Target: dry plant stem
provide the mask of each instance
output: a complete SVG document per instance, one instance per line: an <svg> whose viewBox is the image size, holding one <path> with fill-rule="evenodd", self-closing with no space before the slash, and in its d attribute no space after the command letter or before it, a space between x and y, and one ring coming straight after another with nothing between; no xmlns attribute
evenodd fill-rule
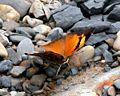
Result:
<svg viewBox="0 0 120 96"><path fill-rule="evenodd" d="M59 74L61 67L63 65L69 62L69 58L62 64L60 64L59 68L57 69L56 76Z"/></svg>

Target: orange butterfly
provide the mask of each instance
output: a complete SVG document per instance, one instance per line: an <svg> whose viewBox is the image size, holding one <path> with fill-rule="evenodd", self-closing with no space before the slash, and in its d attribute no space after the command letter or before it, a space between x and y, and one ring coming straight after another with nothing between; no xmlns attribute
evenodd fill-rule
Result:
<svg viewBox="0 0 120 96"><path fill-rule="evenodd" d="M31 55L38 55L43 58L43 60L47 61L46 60L46 59L51 62L52 61L53 63L57 62L55 63L61 64L76 51L84 45L86 40L90 35L92 32L91 30L88 30L83 33L76 33L74 32L66 34L66 36L59 38L45 45L40 46L45 49L45 52L41 53L35 53Z"/></svg>

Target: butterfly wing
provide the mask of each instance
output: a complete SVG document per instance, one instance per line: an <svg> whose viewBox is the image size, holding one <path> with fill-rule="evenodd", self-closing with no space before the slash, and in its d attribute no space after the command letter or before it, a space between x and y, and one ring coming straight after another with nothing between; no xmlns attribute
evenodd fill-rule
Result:
<svg viewBox="0 0 120 96"><path fill-rule="evenodd" d="M65 45L64 56L69 57L67 56L71 56L76 48L77 44L78 46L79 40L79 36L76 34L70 33L66 35Z"/></svg>
<svg viewBox="0 0 120 96"><path fill-rule="evenodd" d="M51 42L48 44L41 46L43 48L47 51L50 51L58 54L64 56L65 42L65 38L63 37L64 38L60 38Z"/></svg>

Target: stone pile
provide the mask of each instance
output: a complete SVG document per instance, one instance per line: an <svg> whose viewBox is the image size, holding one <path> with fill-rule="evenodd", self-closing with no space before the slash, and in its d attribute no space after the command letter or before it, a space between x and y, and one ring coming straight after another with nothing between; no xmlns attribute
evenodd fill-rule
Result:
<svg viewBox="0 0 120 96"><path fill-rule="evenodd" d="M29 96L38 94L41 96L48 95L47 91L54 89L56 84L60 85L62 83L62 79L75 75L81 71L85 70L85 67L92 66L100 64L104 65L104 71L110 71L111 69L119 66L120 58L120 1L118 0L0 0L0 75L0 96L24 96L28 95ZM59 65L54 65L47 66L50 64L45 64L43 59L41 57L28 55L25 53L31 53L43 51L40 46L63 36L68 32L83 32L90 29L90 28L94 28L94 32L87 41L85 46L75 53L70 57L70 63L72 66L70 69L66 71L68 64L62 65L59 73L57 75L57 72L60 67ZM116 92L116 88L120 90L120 82L119 78L114 82L114 86L106 87L107 91L102 90L104 94L108 94L103 96L111 95L109 96L119 96L120 94Z"/></svg>

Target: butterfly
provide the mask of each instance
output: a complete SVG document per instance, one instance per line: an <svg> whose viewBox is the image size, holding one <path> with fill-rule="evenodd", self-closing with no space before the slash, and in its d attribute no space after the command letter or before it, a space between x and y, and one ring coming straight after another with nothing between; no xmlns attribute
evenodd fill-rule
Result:
<svg viewBox="0 0 120 96"><path fill-rule="evenodd" d="M39 53L34 53L33 55L39 56L44 60L42 61L46 61L46 59L49 63L49 61L55 64L61 64L67 60L72 54L82 47L83 47L86 41L90 36L92 32L92 30L89 30L85 31L76 33L78 32L70 32L68 33L64 36L60 38L54 40L47 44L40 46L41 47L46 51Z"/></svg>

